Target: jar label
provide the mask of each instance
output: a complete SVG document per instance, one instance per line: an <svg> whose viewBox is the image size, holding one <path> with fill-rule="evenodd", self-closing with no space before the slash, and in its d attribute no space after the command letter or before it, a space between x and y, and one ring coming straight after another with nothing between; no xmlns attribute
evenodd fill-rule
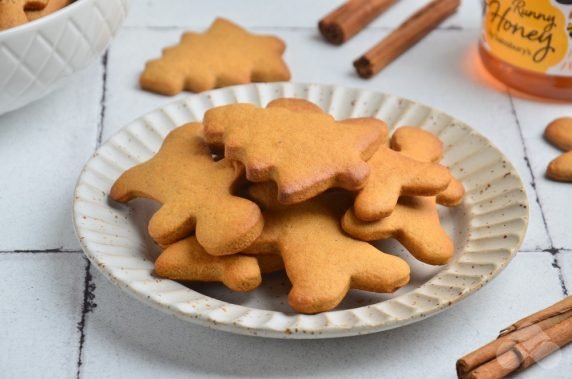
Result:
<svg viewBox="0 0 572 379"><path fill-rule="evenodd" d="M483 45L492 55L514 66L536 72L562 76L572 76L572 0L485 0L485 9L483 33Z"/></svg>

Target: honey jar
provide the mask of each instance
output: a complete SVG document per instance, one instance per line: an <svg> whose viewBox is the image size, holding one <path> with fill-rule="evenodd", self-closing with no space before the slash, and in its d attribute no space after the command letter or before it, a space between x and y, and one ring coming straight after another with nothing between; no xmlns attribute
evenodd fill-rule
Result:
<svg viewBox="0 0 572 379"><path fill-rule="evenodd" d="M483 0L484 12L482 32L479 49L482 60L487 70L500 81L517 90L541 97L568 100L572 101L572 0Z"/></svg>

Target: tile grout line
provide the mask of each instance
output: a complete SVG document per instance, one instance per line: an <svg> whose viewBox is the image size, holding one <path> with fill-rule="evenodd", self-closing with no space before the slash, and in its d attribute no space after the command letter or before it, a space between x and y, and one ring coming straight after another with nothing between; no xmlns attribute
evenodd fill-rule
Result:
<svg viewBox="0 0 572 379"><path fill-rule="evenodd" d="M511 112L515 120L519 134L523 150L524 155L524 159L528 170L531 176L531 181L530 183L534 191L535 200L539 207L543 224L550 244L550 248L544 251L554 252L554 247L553 240L550 234L543 207L540 201L537 190L536 182L536 178L532 169L529 158L528 153L528 148L527 148L519 118L517 114L516 109L514 103L513 97L510 92L510 89L507 88L507 96L508 96L511 108Z"/></svg>
<svg viewBox="0 0 572 379"><path fill-rule="evenodd" d="M554 260L552 264L552 266L558 270L558 275L562 291L564 295L564 296L568 296L569 292L565 282L564 283L564 278L563 274L558 258L561 253L562 252L558 250L554 255Z"/></svg>
<svg viewBox="0 0 572 379"><path fill-rule="evenodd" d="M81 377L81 372L83 351L86 335L85 326L87 322L87 316L97 305L94 300L95 296L94 292L96 288L91 274L91 262L86 258L84 258L86 262L85 270L83 300L80 320L77 325L77 329L80 333L76 377L78 379Z"/></svg>
<svg viewBox="0 0 572 379"><path fill-rule="evenodd" d="M95 284L91 272L91 262L85 257L86 265L84 277L84 282L83 301L81 311L81 318L77 325L78 330L80 335L79 340L78 356L76 370L76 378L79 379L81 376L81 371L84 346L86 339L86 330L87 316L97 305L95 302ZM102 79L102 92L100 100L100 116L97 128L96 136L95 151L99 148L102 142L106 109L107 80L108 58L109 49L102 56L101 62L103 70Z"/></svg>
<svg viewBox="0 0 572 379"><path fill-rule="evenodd" d="M552 237L550 233L543 207L538 194L536 183L536 178L532 169L530 162L527 148L519 118L517 114L515 105L514 104L514 100L509 88L507 86L507 95L508 95L512 113L516 122L523 149L525 162L531 176L531 185L534 191L534 196L539 207L544 227L551 247L542 251L550 253L553 257L552 267L554 267L557 271L558 277L563 295L568 297L568 291L563 278L563 273L558 261L559 250L555 248Z"/></svg>

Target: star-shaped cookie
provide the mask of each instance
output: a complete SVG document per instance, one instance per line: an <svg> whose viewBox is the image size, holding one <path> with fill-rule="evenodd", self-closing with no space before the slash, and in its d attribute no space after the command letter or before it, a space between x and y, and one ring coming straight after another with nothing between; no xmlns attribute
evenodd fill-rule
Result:
<svg viewBox="0 0 572 379"><path fill-rule="evenodd" d="M263 36L251 34L237 25L225 19L217 18L205 33L184 33L179 45L164 49L162 57L148 62L140 78L140 84L143 89L166 95L174 95L185 89L194 92L199 92L215 88L244 83L283 81L290 79L290 73L282 58L286 45L278 38L271 36Z"/></svg>
<svg viewBox="0 0 572 379"><path fill-rule="evenodd" d="M233 195L232 191L243 175L242 165L223 159L215 163L207 145L202 138L202 125L197 123L191 123L175 129L167 136L159 152L151 159L124 172L114 184L109 195L115 201L126 202L137 197L148 198L159 202L163 206L152 217L149 224L149 233L159 244L165 246L188 236L194 231L198 241L208 253L215 255L225 255L238 252L245 248L257 238L262 231L263 221L260 210L256 204L248 200Z"/></svg>
<svg viewBox="0 0 572 379"><path fill-rule="evenodd" d="M280 99L272 102L265 108L259 108L250 104L234 104L214 108L206 112L204 117L205 137L207 142L217 145L224 145L225 158L239 161L245 165L247 179L253 182L274 181L278 187L278 199L281 203L290 204L301 202L319 194L329 188L336 187L354 191L363 188L369 176L369 169L367 161L387 138L387 129L384 122L373 118L360 118L338 121L308 101L296 99Z"/></svg>
<svg viewBox="0 0 572 379"><path fill-rule="evenodd" d="M315 313L330 310L339 304L350 288L379 292L392 292L408 283L410 271L408 264L400 258L384 253L367 243L350 238L341 230L339 220L344 211L352 205L352 195L345 192L328 192L305 202L293 205L282 205L277 203L275 185L271 183L262 183L250 187L250 193L264 207L265 227L262 234L245 252L256 254L281 254L287 274L293 286L288 297L290 305L298 312L307 313Z"/></svg>

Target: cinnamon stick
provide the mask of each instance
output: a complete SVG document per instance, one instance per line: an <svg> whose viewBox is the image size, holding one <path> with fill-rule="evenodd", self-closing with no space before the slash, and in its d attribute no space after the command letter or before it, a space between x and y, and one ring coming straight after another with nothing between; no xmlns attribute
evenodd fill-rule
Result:
<svg viewBox="0 0 572 379"><path fill-rule="evenodd" d="M343 5L334 10L319 21L318 27L325 40L336 45L340 45L355 35L387 9L393 5L397 0L349 0Z"/></svg>
<svg viewBox="0 0 572 379"><path fill-rule="evenodd" d="M572 342L572 296L571 296L547 308L521 320L502 330L496 340L469 354L457 361L457 373L459 378L481 379L486 378L501 378L517 370L526 368L558 349Z"/></svg>
<svg viewBox="0 0 572 379"><path fill-rule="evenodd" d="M354 62L355 67L359 76L363 78L370 78L388 65L403 53L427 35L443 21L451 15L455 13L460 4L460 0L434 0L418 11L410 17L388 36L368 51Z"/></svg>

